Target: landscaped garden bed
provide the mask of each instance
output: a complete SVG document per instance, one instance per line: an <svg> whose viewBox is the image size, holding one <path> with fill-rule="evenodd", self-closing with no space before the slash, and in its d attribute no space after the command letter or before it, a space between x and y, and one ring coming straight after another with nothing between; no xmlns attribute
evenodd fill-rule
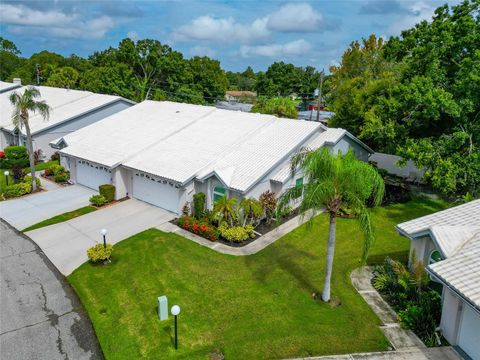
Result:
<svg viewBox="0 0 480 360"><path fill-rule="evenodd" d="M244 199L240 202L235 198L220 197L214 204L213 210L209 211L205 209L205 194L201 193L195 194L193 205L187 204L184 207L182 216L170 222L188 231L205 238L210 241L217 241L226 245L234 247L242 247L247 245L297 215L299 211L296 211L291 208L279 215L277 213L277 200L274 193L267 191L260 195L259 201L253 198ZM279 219L273 217L278 215Z"/></svg>
<svg viewBox="0 0 480 360"><path fill-rule="evenodd" d="M226 359L277 359L387 350L390 345L379 328L380 321L351 284L349 274L353 269L358 268L362 253L362 238L357 219L338 219L335 264L332 281L332 294L341 304L335 307L312 298L312 293L320 293L324 277L326 246L323 240L328 232L328 216L322 214L313 219L311 232L304 224L260 252L250 256L229 256L198 245L174 233L167 233L153 229L145 231L115 245L112 263L108 266L97 266L88 261L68 277L88 312L106 359L135 359L139 358L162 359L174 358L191 359L209 359L212 354L223 354ZM399 236L395 230L395 224L443 209L445 204L426 199L416 199L404 204L398 204L372 209L372 217L378 236L367 261L369 265L380 265L386 256L396 260L406 261L410 244L407 238ZM179 319L179 347L176 351L172 343L173 331L173 318L160 322L155 307L159 295L168 295L169 305L178 304L182 309Z"/></svg>

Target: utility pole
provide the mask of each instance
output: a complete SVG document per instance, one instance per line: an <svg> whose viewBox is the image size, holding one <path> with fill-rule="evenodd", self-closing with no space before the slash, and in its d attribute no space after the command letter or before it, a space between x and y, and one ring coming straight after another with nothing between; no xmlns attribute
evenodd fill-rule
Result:
<svg viewBox="0 0 480 360"><path fill-rule="evenodd" d="M40 64L37 63L36 66L36 81L38 87L40 84Z"/></svg>
<svg viewBox="0 0 480 360"><path fill-rule="evenodd" d="M324 69L322 69L322 70L319 77L319 90L317 100L317 112L316 121L319 122L319 118L320 114L319 115L321 99L322 95L322 90L324 73Z"/></svg>

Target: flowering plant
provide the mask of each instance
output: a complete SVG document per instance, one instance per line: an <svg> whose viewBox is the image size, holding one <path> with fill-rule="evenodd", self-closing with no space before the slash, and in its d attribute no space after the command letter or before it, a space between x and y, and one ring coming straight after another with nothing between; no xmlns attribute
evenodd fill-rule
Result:
<svg viewBox="0 0 480 360"><path fill-rule="evenodd" d="M205 222L200 221L192 217L188 216L183 216L178 219L178 226L188 231L203 237L211 241L218 241L219 231L215 227Z"/></svg>

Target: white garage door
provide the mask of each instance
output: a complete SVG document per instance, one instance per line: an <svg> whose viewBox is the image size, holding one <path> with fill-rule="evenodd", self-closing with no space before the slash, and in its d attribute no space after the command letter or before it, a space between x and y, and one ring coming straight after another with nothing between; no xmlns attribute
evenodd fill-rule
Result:
<svg viewBox="0 0 480 360"><path fill-rule="evenodd" d="M146 202L176 213L179 211L178 205L179 203L179 189L169 182L146 174L134 172L133 181L133 197Z"/></svg>
<svg viewBox="0 0 480 360"><path fill-rule="evenodd" d="M99 185L111 183L111 172L108 168L98 164L82 160L77 160L77 169L76 182L80 184L88 187L98 191Z"/></svg>
<svg viewBox="0 0 480 360"><path fill-rule="evenodd" d="M465 352L474 360L480 360L480 315L467 305L466 304L464 308L459 334L458 346Z"/></svg>

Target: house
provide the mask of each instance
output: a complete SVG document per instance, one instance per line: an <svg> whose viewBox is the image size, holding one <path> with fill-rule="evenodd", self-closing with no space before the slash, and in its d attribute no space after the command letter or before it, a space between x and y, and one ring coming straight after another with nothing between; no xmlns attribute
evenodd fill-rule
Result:
<svg viewBox="0 0 480 360"><path fill-rule="evenodd" d="M222 109L236 111L250 112L253 106L253 104L242 103L238 102L230 101L219 101L215 102L215 107L219 109Z"/></svg>
<svg viewBox="0 0 480 360"><path fill-rule="evenodd" d="M373 164L379 169L383 169L388 172L388 174L392 175L414 182L421 182L424 175L424 170L420 169L416 167L413 161L408 160L405 166L401 167L397 164L401 157L396 155L375 152L370 158L369 161Z"/></svg>
<svg viewBox="0 0 480 360"><path fill-rule="evenodd" d="M439 282L443 285L442 298L442 314L440 326L444 337L453 345L457 346L474 360L480 360L480 199L465 204L396 225L399 233L411 239L411 262L414 254L417 260L421 260L427 265L426 269L433 280Z"/></svg>
<svg viewBox="0 0 480 360"><path fill-rule="evenodd" d="M306 111L299 111L298 114L298 119L313 121L317 121L317 111L315 110L310 110ZM335 115L335 113L327 111L322 111L322 110L318 112L319 121L326 125L328 124L329 119Z"/></svg>
<svg viewBox="0 0 480 360"><path fill-rule="evenodd" d="M218 109L214 107L170 102L145 101L130 108L106 118L55 141L54 144L64 146L60 151L62 164L70 170L72 181L94 189L102 184L111 183L116 186L116 198L129 196L155 205L178 214L186 202L191 202L194 193L201 192L207 194L207 207L212 208L213 202L224 194L230 197L258 197L267 189L279 194L297 181L302 181L301 176L291 179L289 165L292 155L305 145L314 148L327 146L335 152L351 149L365 162L373 151L346 131L342 129L328 129L320 123L280 118L268 115Z"/></svg>
<svg viewBox="0 0 480 360"><path fill-rule="evenodd" d="M255 92L249 91L244 91L232 90L230 91L226 91L225 98L227 101L246 102L251 103L255 100L257 95Z"/></svg>
<svg viewBox="0 0 480 360"><path fill-rule="evenodd" d="M132 101L116 96L97 94L87 91L72 90L52 87L37 86L41 96L39 100L43 100L51 107L49 120L45 120L38 114L30 114L29 123L31 128L34 150L41 149L44 157L50 157L56 150L48 145L51 141L95 122L103 118L134 105ZM0 135L0 144L2 149L10 145L26 145L25 129L18 129L13 125L11 120L13 108L9 100L10 94L14 92L23 93L25 88L18 84L10 84L1 82L0 88L6 90L0 93Z"/></svg>

